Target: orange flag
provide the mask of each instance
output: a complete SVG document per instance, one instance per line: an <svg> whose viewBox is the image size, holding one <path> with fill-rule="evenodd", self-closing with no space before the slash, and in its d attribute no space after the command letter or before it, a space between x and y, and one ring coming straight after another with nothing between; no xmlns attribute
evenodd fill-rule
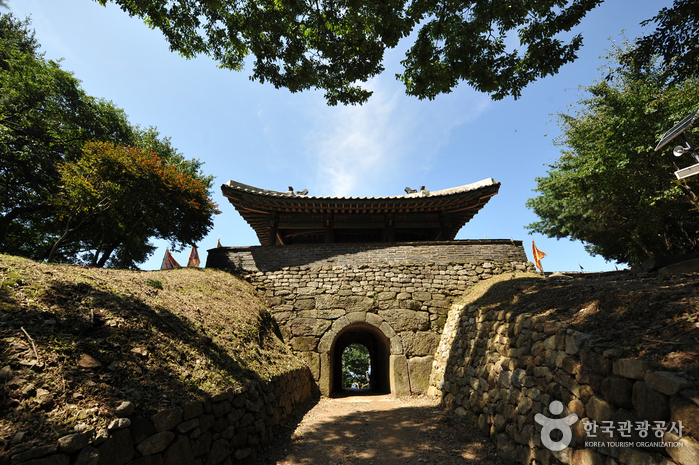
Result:
<svg viewBox="0 0 699 465"><path fill-rule="evenodd" d="M169 249L166 249L166 252L161 266L161 270L172 269L177 268L181 268L181 267L174 258L169 251Z"/></svg>
<svg viewBox="0 0 699 465"><path fill-rule="evenodd" d="M187 267L194 267L198 268L200 264L200 260L198 254L197 247L193 246L189 257Z"/></svg>
<svg viewBox="0 0 699 465"><path fill-rule="evenodd" d="M534 241L532 241L533 253L535 264L539 270L543 273L543 269L540 260L546 256L546 254L538 249L535 245Z"/></svg>

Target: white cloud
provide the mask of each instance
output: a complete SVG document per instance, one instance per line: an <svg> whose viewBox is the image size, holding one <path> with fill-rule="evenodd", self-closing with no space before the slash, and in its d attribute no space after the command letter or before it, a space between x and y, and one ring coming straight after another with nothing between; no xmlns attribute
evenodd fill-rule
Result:
<svg viewBox="0 0 699 465"><path fill-rule="evenodd" d="M430 171L435 157L440 156L440 150L455 129L473 120L484 111L490 103L490 99L466 87L434 101L419 101L415 98L406 96L400 83L394 81L392 75L386 73L369 84L374 93L367 103L361 106L349 106L327 107L322 100L310 110L314 115L311 119L312 128L306 136L308 154L316 171L317 183L314 187L313 195L356 196L399 195L403 190L386 192L381 190L389 185L403 185L409 173Z"/></svg>

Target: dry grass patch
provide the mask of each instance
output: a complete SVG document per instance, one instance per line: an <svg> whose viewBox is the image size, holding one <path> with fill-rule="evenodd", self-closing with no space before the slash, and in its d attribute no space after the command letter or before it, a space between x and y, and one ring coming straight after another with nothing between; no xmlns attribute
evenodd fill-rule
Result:
<svg viewBox="0 0 699 465"><path fill-rule="evenodd" d="M26 431L25 442L43 444L71 431L76 424L84 423L91 427L102 426L122 400L131 400L140 414L147 416L163 406L177 405L241 385L249 380L263 380L301 365L278 337L279 330L249 284L221 271L194 269L142 272L101 269L64 265L49 265L0 254L0 363L2 388L0 402L0 449L7 450L14 435L19 431Z"/></svg>

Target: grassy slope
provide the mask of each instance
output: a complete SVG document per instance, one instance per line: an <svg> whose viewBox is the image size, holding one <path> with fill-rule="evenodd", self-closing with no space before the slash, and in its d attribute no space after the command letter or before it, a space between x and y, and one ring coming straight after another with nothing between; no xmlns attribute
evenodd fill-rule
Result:
<svg viewBox="0 0 699 465"><path fill-rule="evenodd" d="M217 393L250 380L265 379L301 365L275 335L276 326L248 284L226 273L213 270L189 269L148 272L121 271L62 265L49 265L0 254L0 368L11 367L0 373L0 452L9 448L12 437L19 431L28 432L22 444L45 443L69 432L80 422L97 428L113 417L114 408L124 400L131 400L142 415L149 415L158 408ZM85 367L94 359L100 366ZM32 340L39 358L37 363Z"/></svg>

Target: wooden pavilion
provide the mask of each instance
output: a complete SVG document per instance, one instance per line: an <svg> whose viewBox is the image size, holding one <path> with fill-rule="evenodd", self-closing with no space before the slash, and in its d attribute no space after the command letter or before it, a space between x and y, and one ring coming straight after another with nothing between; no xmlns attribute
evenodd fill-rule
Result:
<svg viewBox="0 0 699 465"><path fill-rule="evenodd" d="M452 241L460 229L498 192L500 184L490 178L472 184L431 192L422 188L418 192L407 189L404 195L385 197L317 197L307 195L307 191L295 193L292 188L285 192L266 190L231 181L221 186L223 194L254 230L263 246L273 245L375 242Z"/></svg>

